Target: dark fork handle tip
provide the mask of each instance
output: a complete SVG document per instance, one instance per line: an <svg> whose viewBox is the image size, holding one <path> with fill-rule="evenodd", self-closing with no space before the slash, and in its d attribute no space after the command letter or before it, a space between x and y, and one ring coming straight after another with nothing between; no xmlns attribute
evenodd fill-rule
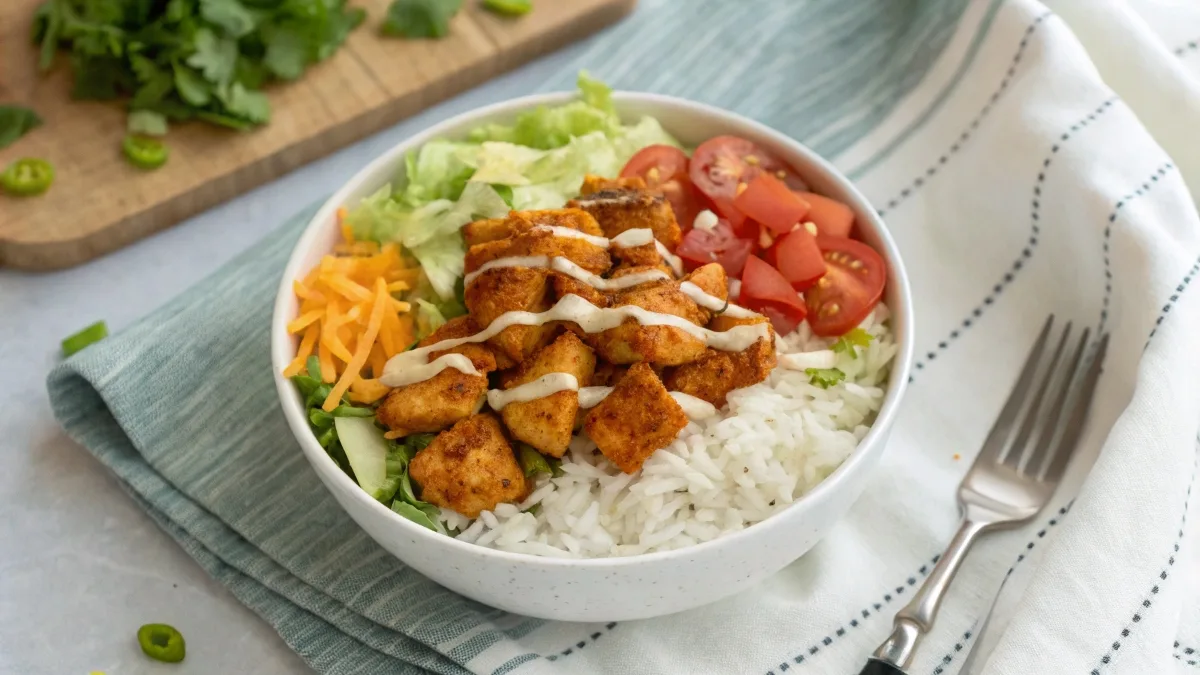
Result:
<svg viewBox="0 0 1200 675"><path fill-rule="evenodd" d="M867 663L858 675L905 675L901 670L890 664L874 659L869 659Z"/></svg>

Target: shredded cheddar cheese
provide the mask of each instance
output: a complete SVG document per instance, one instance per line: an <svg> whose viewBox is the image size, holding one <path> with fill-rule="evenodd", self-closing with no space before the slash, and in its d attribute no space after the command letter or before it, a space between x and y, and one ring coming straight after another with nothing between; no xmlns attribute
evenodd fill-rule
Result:
<svg viewBox="0 0 1200 675"><path fill-rule="evenodd" d="M405 263L398 245L355 240L353 231L344 221L344 209L339 209L338 215L343 241L302 279L293 282L293 289L301 304L296 317L286 326L289 333L301 335L295 358L283 371L289 377L302 373L308 358L315 355L320 363L321 380L334 386L321 407L328 412L337 407L345 394L355 403L371 403L383 397L390 389L378 381L388 359L409 347L415 338L415 327L410 304L393 296L408 289L419 279L420 269Z"/></svg>

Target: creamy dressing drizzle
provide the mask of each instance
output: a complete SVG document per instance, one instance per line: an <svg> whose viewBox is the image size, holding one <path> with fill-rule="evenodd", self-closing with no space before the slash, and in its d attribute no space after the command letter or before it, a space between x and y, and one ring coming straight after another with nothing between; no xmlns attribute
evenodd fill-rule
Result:
<svg viewBox="0 0 1200 675"><path fill-rule="evenodd" d="M483 264L480 268L464 276L464 286L468 286L481 274L489 270L504 267L549 268L601 290L618 290L657 280L670 280L672 276L661 270L646 270L611 279L605 279L586 270L565 257L555 256L515 256L495 259Z"/></svg>
<svg viewBox="0 0 1200 675"><path fill-rule="evenodd" d="M685 414L692 420L701 420L717 414L717 408L707 401L681 392L670 392L671 396L679 403ZM613 387L596 386L579 389L579 404L581 408L587 409L596 406L613 391Z"/></svg>
<svg viewBox="0 0 1200 675"><path fill-rule="evenodd" d="M433 378L446 368L453 368L465 374L472 375L481 375L473 365L470 359L461 354L446 354L430 362L413 364L400 371L389 372L385 365L385 385L393 387L399 387L417 383Z"/></svg>
<svg viewBox="0 0 1200 675"><path fill-rule="evenodd" d="M720 332L708 330L680 317L668 314L652 312L633 305L610 308L599 308L580 297L572 294L564 296L549 310L539 313L516 311L504 313L482 331L471 336L449 339L427 346L396 354L386 364L380 381L387 386L401 386L396 383L417 381L405 372L417 367L426 366L425 380L432 377L446 367L454 367L465 373L475 370L463 356L469 371L442 357L431 363L426 363L429 353L450 349L463 344L483 342L514 325L532 326L557 321L576 323L587 334L598 333L619 326L627 319L633 319L643 326L668 326L677 328L702 341L708 346L719 351L743 351L760 339L769 338L769 325L765 323L739 326ZM433 365L440 362L441 368Z"/></svg>
<svg viewBox="0 0 1200 675"><path fill-rule="evenodd" d="M511 403L518 402L527 402L543 398L564 391L579 391L578 379L568 373L550 373L535 380L507 390L488 390L487 395L487 400L492 409L498 412Z"/></svg>
<svg viewBox="0 0 1200 675"><path fill-rule="evenodd" d="M686 295L700 306L716 313L739 319L760 317L760 315L752 311L721 299L708 293L690 281L685 281L680 284L680 291Z"/></svg>
<svg viewBox="0 0 1200 675"><path fill-rule="evenodd" d="M646 228L636 228L624 231L611 239L595 235L591 235L566 227L547 225L536 225L533 230L550 232L555 236L581 239L599 247L607 249L616 248L631 248L654 243L658 252L675 273L676 276L682 276L683 272L682 260L670 252L664 244L654 238L652 229Z"/></svg>

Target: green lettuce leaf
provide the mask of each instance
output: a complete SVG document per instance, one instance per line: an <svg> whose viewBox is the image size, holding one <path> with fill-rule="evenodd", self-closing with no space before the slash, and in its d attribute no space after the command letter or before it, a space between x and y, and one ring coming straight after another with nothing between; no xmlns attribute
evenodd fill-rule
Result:
<svg viewBox="0 0 1200 675"><path fill-rule="evenodd" d="M454 297L456 281L464 274L464 258L466 251L462 236L457 233L433 239L411 249L411 252L421 265L425 276L439 297L446 299Z"/></svg>

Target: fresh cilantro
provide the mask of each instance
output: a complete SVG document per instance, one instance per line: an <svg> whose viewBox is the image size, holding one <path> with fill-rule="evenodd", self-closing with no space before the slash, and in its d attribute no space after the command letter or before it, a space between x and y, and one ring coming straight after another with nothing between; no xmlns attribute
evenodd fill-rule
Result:
<svg viewBox="0 0 1200 675"><path fill-rule="evenodd" d="M25 134L42 124L43 120L34 110L25 107L4 105L0 107L0 149L9 146Z"/></svg>
<svg viewBox="0 0 1200 675"><path fill-rule="evenodd" d="M875 337L862 328L856 327L839 338L832 346L832 350L837 353L843 353L847 354L852 358L857 358L857 347L866 348Z"/></svg>
<svg viewBox="0 0 1200 675"><path fill-rule="evenodd" d="M393 0L388 9L387 16L381 27L381 31L386 35L413 39L420 38L442 38L448 34L450 21L460 8L463 0Z"/></svg>
<svg viewBox="0 0 1200 675"><path fill-rule="evenodd" d="M804 371L810 378L811 383L823 389L827 389L845 379L845 373L839 369L835 368L809 368Z"/></svg>
<svg viewBox="0 0 1200 675"><path fill-rule="evenodd" d="M50 69L60 48L69 52L75 83L72 96L83 99L126 99L131 111L148 113L130 118L139 133L147 133L142 125L153 118L152 129L161 129L160 121L198 119L234 129L248 129L270 121L270 105L262 89L277 79L293 80L302 77L309 66L332 55L366 16L362 9L345 7L348 0L44 0L33 17L32 39L40 49L39 68Z"/></svg>
<svg viewBox="0 0 1200 675"><path fill-rule="evenodd" d="M167 133L168 124L166 116L161 113L149 110L137 110L131 112L127 118L127 132L133 134L156 136L161 136Z"/></svg>

